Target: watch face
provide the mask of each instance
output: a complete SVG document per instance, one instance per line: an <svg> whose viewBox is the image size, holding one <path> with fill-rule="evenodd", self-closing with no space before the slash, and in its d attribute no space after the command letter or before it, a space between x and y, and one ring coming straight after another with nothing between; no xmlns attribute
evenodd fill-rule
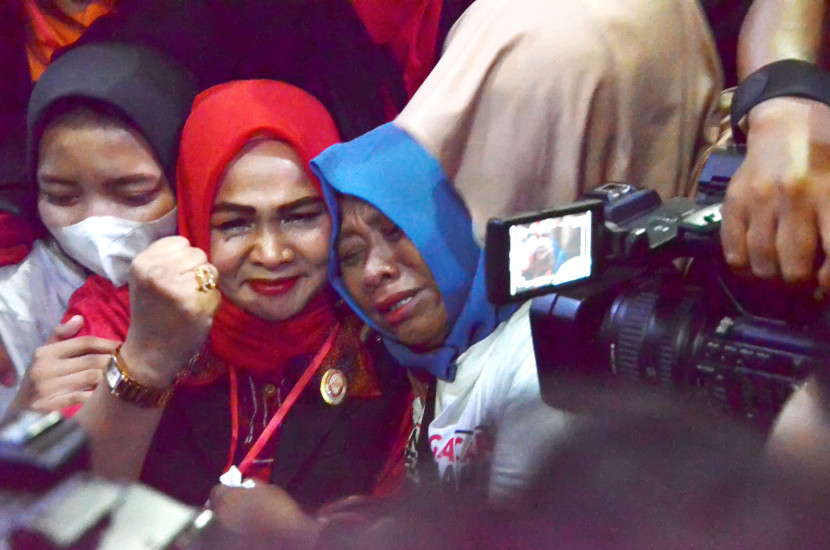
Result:
<svg viewBox="0 0 830 550"><path fill-rule="evenodd" d="M112 357L106 371L105 376L108 383L110 389L114 389L122 378L114 357Z"/></svg>
<svg viewBox="0 0 830 550"><path fill-rule="evenodd" d="M114 354L111 358L105 373L105 378L108 384L111 394L125 401L144 408L153 408L166 405L173 393L174 386L172 383L167 389L157 389L144 386L133 380L119 368L118 361Z"/></svg>

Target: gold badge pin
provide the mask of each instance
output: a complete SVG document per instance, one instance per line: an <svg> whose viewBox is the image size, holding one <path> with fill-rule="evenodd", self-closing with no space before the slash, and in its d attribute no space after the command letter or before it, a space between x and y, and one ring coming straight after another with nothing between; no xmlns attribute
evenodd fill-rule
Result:
<svg viewBox="0 0 830 550"><path fill-rule="evenodd" d="M322 397L327 404L332 405L338 405L342 403L346 397L348 384L346 376L341 370L332 368L326 371L322 377L320 389Z"/></svg>

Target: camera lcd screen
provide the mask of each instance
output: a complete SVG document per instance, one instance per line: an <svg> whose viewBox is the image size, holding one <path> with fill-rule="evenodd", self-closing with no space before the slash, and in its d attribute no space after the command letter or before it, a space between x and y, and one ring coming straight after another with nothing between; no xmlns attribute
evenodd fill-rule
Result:
<svg viewBox="0 0 830 550"><path fill-rule="evenodd" d="M522 300L552 291L556 288L589 279L597 271L599 225L602 221L601 203L597 201L586 201L568 207L503 219L489 220L486 246L486 259L488 295L492 302L499 303Z"/></svg>
<svg viewBox="0 0 830 550"><path fill-rule="evenodd" d="M509 253L510 295L515 296L523 292L549 286L557 286L588 278L592 272L592 243L591 239L592 219L592 211L567 215L557 218L549 218L525 224L517 224L509 227L510 245Z"/></svg>

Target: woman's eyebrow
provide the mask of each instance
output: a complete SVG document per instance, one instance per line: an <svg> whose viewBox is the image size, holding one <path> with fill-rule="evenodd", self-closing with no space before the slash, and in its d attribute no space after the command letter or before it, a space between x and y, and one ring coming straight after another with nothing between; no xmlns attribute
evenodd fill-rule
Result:
<svg viewBox="0 0 830 550"><path fill-rule="evenodd" d="M376 230L383 230L392 227L398 227L398 225L382 212L376 208L371 207L363 210L359 215L359 219L370 228Z"/></svg>
<svg viewBox="0 0 830 550"><path fill-rule="evenodd" d="M144 183L148 182L155 183L160 179L160 174L146 173L141 172L113 178L106 179L104 183L107 187L114 187L138 183Z"/></svg>
<svg viewBox="0 0 830 550"><path fill-rule="evenodd" d="M60 185L69 186L76 186L78 185L76 181L58 176L47 174L42 175L37 176L38 183L56 184Z"/></svg>
<svg viewBox="0 0 830 550"><path fill-rule="evenodd" d="M211 210L211 214L220 213L238 213L248 215L253 215L256 213L256 209L251 206L228 202L220 202L213 205Z"/></svg>
<svg viewBox="0 0 830 550"><path fill-rule="evenodd" d="M363 235L361 234L360 227L365 221L361 218L353 213L351 214L345 214L340 225L340 229L338 233L337 244L338 246L347 241L358 239L363 239Z"/></svg>
<svg viewBox="0 0 830 550"><path fill-rule="evenodd" d="M370 228L380 228L386 223L393 223L379 210L371 205L361 202L354 203L349 201L348 206L341 207L341 219L344 220L341 224L341 229L347 225L349 219L354 220L365 225Z"/></svg>
<svg viewBox="0 0 830 550"><path fill-rule="evenodd" d="M323 198L316 196L308 196L280 206L276 209L277 213L281 215L287 212L300 208L321 203L323 202Z"/></svg>
<svg viewBox="0 0 830 550"><path fill-rule="evenodd" d="M212 207L211 214L216 213L231 212L240 213L248 215L252 215L256 214L257 210L255 206L230 202L218 202ZM304 197L297 200L280 206L275 209L277 215L283 215L294 210L311 205L315 205L323 202L321 198L317 197Z"/></svg>
<svg viewBox="0 0 830 550"><path fill-rule="evenodd" d="M346 230L340 232L337 242L338 245L340 245L347 241L362 240L362 237L355 231Z"/></svg>

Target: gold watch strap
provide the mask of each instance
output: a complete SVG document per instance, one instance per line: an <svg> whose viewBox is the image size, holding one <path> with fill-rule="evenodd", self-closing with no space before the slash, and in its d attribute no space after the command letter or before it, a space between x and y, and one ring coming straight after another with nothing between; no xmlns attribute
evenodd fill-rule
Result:
<svg viewBox="0 0 830 550"><path fill-rule="evenodd" d="M152 388L141 383L130 377L126 370L124 361L120 354L120 345L112 354L105 375L111 394L125 401L143 408L155 408L165 406L173 394L175 383L164 389Z"/></svg>

